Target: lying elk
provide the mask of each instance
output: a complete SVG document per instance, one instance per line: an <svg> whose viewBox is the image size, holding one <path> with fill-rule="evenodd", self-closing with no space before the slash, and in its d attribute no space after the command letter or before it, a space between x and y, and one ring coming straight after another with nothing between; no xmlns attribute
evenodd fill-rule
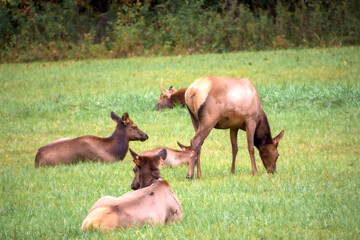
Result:
<svg viewBox="0 0 360 240"><path fill-rule="evenodd" d="M88 135L72 139L68 138L61 139L40 148L37 153L35 159L35 167L47 165L71 164L86 160L95 161L112 162L118 160L123 160L128 150L129 145L129 141L133 141L137 140L144 141L148 139L148 136L133 123L126 112L123 115L121 119L113 112L111 112L111 117L117 124L114 132L109 138L102 138Z"/></svg>
<svg viewBox="0 0 360 240"><path fill-rule="evenodd" d="M185 97L184 99L185 92L187 89L188 88L183 88L177 91L171 85L170 88L167 90L166 91L162 84L163 80L161 79L160 87L162 94L161 92L160 98L157 103L156 110L160 110L165 108L167 107L171 109L175 106L175 104L179 103L183 106L185 106Z"/></svg>
<svg viewBox="0 0 360 240"><path fill-rule="evenodd" d="M179 201L167 182L160 177L159 165L162 160L166 158L167 152L164 148L154 156L150 157L138 155L130 149L135 164L134 171L135 175L131 188L138 191L129 192L117 198L107 196L100 199L93 205L84 220L81 229L84 230L89 229L106 231L112 229L124 229L135 226L140 227L147 223L151 225L177 222L182 220L182 210Z"/></svg>
<svg viewBox="0 0 360 240"><path fill-rule="evenodd" d="M168 167L174 167L179 165L188 164L190 160L193 156L194 155L194 151L190 150L190 148L185 146L178 142L177 143L178 145L181 149L181 151L174 149L166 147L153 149L154 150L148 150L141 153L141 156L152 156L158 154L161 150L166 149L167 153L167 155L165 159L163 159L161 166Z"/></svg>
<svg viewBox="0 0 360 240"><path fill-rule="evenodd" d="M257 170L254 155L254 145L259 150L259 154L264 166L269 173L274 173L276 169L276 162L279 156L277 149L280 140L284 134L283 129L277 137L272 138L270 128L267 117L262 109L258 93L252 83L247 79L206 76L197 80L189 86L185 94L186 105L187 105L196 134L191 140L191 149L195 151L195 155L190 162L187 177L192 179L194 175L195 162L197 166L197 176L201 179L200 157L201 147L205 139L209 134L213 128L222 129L230 129L230 138L232 146L232 161L231 172L234 173L235 169L235 161L238 150L237 141L237 135L239 129L246 131L248 149L251 161L253 175L257 174Z"/></svg>

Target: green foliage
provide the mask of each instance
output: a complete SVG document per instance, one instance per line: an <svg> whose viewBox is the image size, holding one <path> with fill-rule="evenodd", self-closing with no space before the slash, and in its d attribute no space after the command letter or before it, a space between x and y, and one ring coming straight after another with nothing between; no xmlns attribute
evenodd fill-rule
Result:
<svg viewBox="0 0 360 240"><path fill-rule="evenodd" d="M0 65L0 145L0 239L235 239L280 239L358 239L360 216L359 199L360 177L359 156L360 116L359 47L334 48L266 51L184 56L137 58L105 60L67 61L35 63L5 64ZM134 122L149 135L149 140L142 142L131 142L130 147L137 152L164 146L176 148L176 140L187 145L195 133L187 110L178 106L173 109L160 112L154 111L156 102L160 94L159 83L162 76L165 87L172 85L177 89L187 86L199 77L208 75L249 78L257 88L274 136L284 129L286 134L279 144L279 157L276 174L268 176L258 155L255 156L259 172L258 176L253 176L244 132L240 130L238 139L239 147L235 173L230 175L231 157L231 147L228 130L213 130L204 143L201 154L203 179L190 181L186 179L187 166L160 170L162 177L168 181L181 202L184 219L178 224L115 231L105 234L98 232L81 232L80 227L87 212L95 201L104 195L119 196L129 191L133 175L133 164L129 153L122 162L109 164L91 163L34 169L34 158L38 148L62 137L75 137L88 134L105 137L111 134L115 126L110 117L110 110L120 114L127 111Z"/></svg>
<svg viewBox="0 0 360 240"><path fill-rule="evenodd" d="M1 2L0 17L2 24L0 28L0 62L100 58L115 58L133 56L188 54L213 52L217 53L250 50L283 49L294 47L321 47L359 44L360 34L360 7L358 0L336 1L277 1L276 6L267 1L241 1L230 6L227 1L194 0L184 1L146 1L142 4L138 1L109 1L109 7L103 12L85 1L64 0L60 1L17 1Z"/></svg>

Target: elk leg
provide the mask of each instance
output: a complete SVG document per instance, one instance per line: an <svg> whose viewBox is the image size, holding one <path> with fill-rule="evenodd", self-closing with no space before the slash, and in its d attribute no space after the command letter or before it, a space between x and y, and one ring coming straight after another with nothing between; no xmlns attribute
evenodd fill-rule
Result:
<svg viewBox="0 0 360 240"><path fill-rule="evenodd" d="M195 152L194 156L190 159L189 163L189 167L187 176L185 176L189 179L193 179L195 163L196 164L199 166L198 163L200 160L200 152L198 155L196 151ZM195 118L193 114L190 110L188 106L187 107L188 111L191 118L192 123L195 131L195 133L197 133L199 126L199 121ZM193 146L192 143L194 141L191 141L191 146ZM199 167L197 167L197 171L199 171ZM196 134L194 137L195 138ZM199 172L198 175L199 177ZM200 174L201 176L201 173Z"/></svg>
<svg viewBox="0 0 360 240"><path fill-rule="evenodd" d="M197 160L196 158L197 172L197 176L200 180L202 177L200 164L200 160L201 148L198 153Z"/></svg>
<svg viewBox="0 0 360 240"><path fill-rule="evenodd" d="M230 129L230 137L232 148L232 160L231 173L234 173L235 171L235 166L236 156L238 152L237 138L238 130L239 129Z"/></svg>
<svg viewBox="0 0 360 240"><path fill-rule="evenodd" d="M194 163L197 167L197 176L198 178L202 178L201 170L200 165L200 156L201 148L198 153L197 155L196 153L196 162ZM193 125L195 132L196 133L199 127L199 123L192 114L190 114Z"/></svg>
<svg viewBox="0 0 360 240"><path fill-rule="evenodd" d="M187 105L188 112L189 110L189 114L191 118L191 119L195 132L196 133L199 127L199 123L198 120L196 120L193 114L188 107Z"/></svg>
<svg viewBox="0 0 360 240"><path fill-rule="evenodd" d="M187 175L187 178L192 179L193 179L194 175L194 171L195 163L197 163L198 167L198 174L197 172L198 178L201 178L200 159L199 157L200 157L201 146L203 145L204 141L204 139L208 136L212 129L215 124L205 129L199 128L198 131L191 141L191 147L195 152L195 154L189 162L189 167Z"/></svg>
<svg viewBox="0 0 360 240"><path fill-rule="evenodd" d="M197 154L195 153L193 157L190 159L189 163L188 172L186 178L189 179L193 179L194 172L194 168L196 161L197 158Z"/></svg>
<svg viewBox="0 0 360 240"><path fill-rule="evenodd" d="M247 123L246 128L247 141L248 145L248 149L251 161L252 169L252 174L255 175L258 173L255 160L254 153L254 136L256 125L254 122L250 122L252 123Z"/></svg>

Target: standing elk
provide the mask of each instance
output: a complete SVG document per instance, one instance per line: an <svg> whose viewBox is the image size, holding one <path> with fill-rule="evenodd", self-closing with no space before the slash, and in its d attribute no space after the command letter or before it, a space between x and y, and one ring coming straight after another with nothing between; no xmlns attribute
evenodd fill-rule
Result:
<svg viewBox="0 0 360 240"><path fill-rule="evenodd" d="M177 91L171 85L170 88L167 90L166 91L162 84L163 80L162 78L161 81L160 85L161 93L160 98L157 103L156 110L161 110L167 108L168 108L172 109L175 105L176 104L180 103L183 106L185 106L185 98L184 98L187 88L183 88Z"/></svg>
<svg viewBox="0 0 360 240"><path fill-rule="evenodd" d="M175 167L179 165L188 164L190 160L193 156L194 155L194 151L190 150L190 148L185 146L178 142L177 143L178 145L181 149L181 151L174 149L166 147L158 148L152 150L148 150L141 153L141 156L152 156L158 154L162 149L166 149L167 153L166 157L161 164L161 166L166 167Z"/></svg>
<svg viewBox="0 0 360 240"><path fill-rule="evenodd" d="M272 138L269 124L265 113L262 109L258 93L252 83L247 79L207 76L197 80L189 86L185 94L186 104L189 111L196 134L191 140L191 149L195 151L194 157L190 160L187 178L193 179L195 163L197 166L197 176L201 179L200 157L201 147L205 139L209 134L213 128L220 129L230 129L230 138L232 146L232 161L231 172L234 173L235 169L235 161L238 150L237 141L237 135L239 129L246 131L248 149L251 161L253 175L258 173L256 166L254 155L254 145L259 150L259 154L264 166L268 173L274 173L276 169L276 163L279 156L277 149L280 140L284 134L283 129L278 136Z"/></svg>
<svg viewBox="0 0 360 240"><path fill-rule="evenodd" d="M134 170L135 176L131 185L132 189L137 191L129 192L117 198L107 196L100 199L93 205L84 220L81 229L84 230L89 229L107 231L111 229L125 229L128 227L141 227L148 222L151 225L178 222L182 220L182 211L181 206L175 194L172 190L167 182L160 177L159 165L162 160L166 158L167 152L164 148L154 156L150 157L146 156L138 155L130 149L135 165Z"/></svg>
<svg viewBox="0 0 360 240"><path fill-rule="evenodd" d="M148 136L142 131L132 121L129 117L128 113L125 112L121 119L113 112L111 112L111 117L117 124L114 132L109 138L104 138L88 135L72 139L70 138L63 138L42 147L38 151L35 158L35 167L48 165L69 164L73 164L82 161L88 160L93 161L112 162L118 160L123 160L128 150L129 145L129 141L133 141L137 140L144 141L148 139Z"/></svg>

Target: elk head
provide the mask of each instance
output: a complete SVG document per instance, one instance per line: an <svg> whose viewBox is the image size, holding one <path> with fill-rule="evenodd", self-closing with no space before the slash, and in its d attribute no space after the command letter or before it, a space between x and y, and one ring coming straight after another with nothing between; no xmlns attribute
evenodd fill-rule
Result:
<svg viewBox="0 0 360 240"><path fill-rule="evenodd" d="M160 175L159 166L166 157L167 153L165 148L159 152L154 156L140 156L134 152L129 148L129 150L133 158L133 163L134 161L135 165L133 169L135 176L131 185L131 189L135 190L149 186L153 183L158 179L160 178Z"/></svg>
<svg viewBox="0 0 360 240"><path fill-rule="evenodd" d="M136 124L134 124L132 120L129 117L128 113L126 111L123 115L122 118L120 118L113 112L111 112L111 117L116 123L117 121L117 127L115 127L121 129L125 128L126 136L129 141L133 141L137 140L144 141L148 139L148 135L139 129Z"/></svg>
<svg viewBox="0 0 360 240"><path fill-rule="evenodd" d="M267 172L273 174L276 170L276 163L279 156L279 154L277 150L278 144L281 139L284 135L284 130L282 130L279 135L274 138L273 138L271 143L265 144L259 146L259 154L265 168L266 168Z"/></svg>
<svg viewBox="0 0 360 240"><path fill-rule="evenodd" d="M172 94L173 94L177 91L172 87L174 86L170 86L170 87L167 91L163 86L163 79L161 79L160 87L161 93L161 94L156 106L156 110L160 110L168 107L169 108L173 108L175 103L173 101L171 98Z"/></svg>

